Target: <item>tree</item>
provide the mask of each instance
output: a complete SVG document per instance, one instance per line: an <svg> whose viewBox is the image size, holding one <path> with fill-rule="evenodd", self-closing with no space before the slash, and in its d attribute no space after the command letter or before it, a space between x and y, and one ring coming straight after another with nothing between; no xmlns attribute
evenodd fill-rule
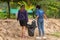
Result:
<svg viewBox="0 0 60 40"><path fill-rule="evenodd" d="M10 1L16 2L23 1L21 0L0 0L3 2L7 2L8 6L8 13L7 18L10 18Z"/></svg>

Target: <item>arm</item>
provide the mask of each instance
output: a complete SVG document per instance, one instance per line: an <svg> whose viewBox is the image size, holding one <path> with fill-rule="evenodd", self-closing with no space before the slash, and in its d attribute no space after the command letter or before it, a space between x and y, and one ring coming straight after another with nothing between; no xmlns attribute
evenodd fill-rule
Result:
<svg viewBox="0 0 60 40"><path fill-rule="evenodd" d="M36 11L36 26L38 26L37 23L37 21L39 17L39 11Z"/></svg>
<svg viewBox="0 0 60 40"><path fill-rule="evenodd" d="M36 21L39 17L40 16L36 16Z"/></svg>
<svg viewBox="0 0 60 40"><path fill-rule="evenodd" d="M47 19L46 13L45 15L44 13L44 18Z"/></svg>
<svg viewBox="0 0 60 40"><path fill-rule="evenodd" d="M36 21L39 17L39 11L36 11Z"/></svg>
<svg viewBox="0 0 60 40"><path fill-rule="evenodd" d="M36 16L36 28L38 25L37 26L37 21L39 17L40 16Z"/></svg>

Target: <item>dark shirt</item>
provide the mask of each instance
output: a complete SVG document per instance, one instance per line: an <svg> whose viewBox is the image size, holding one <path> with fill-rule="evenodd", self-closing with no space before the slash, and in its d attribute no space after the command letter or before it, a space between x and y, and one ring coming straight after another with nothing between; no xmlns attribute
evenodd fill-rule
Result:
<svg viewBox="0 0 60 40"><path fill-rule="evenodd" d="M20 20L26 20L28 23L28 18L27 11L25 10L21 12L19 9L18 14L18 15L17 19Z"/></svg>

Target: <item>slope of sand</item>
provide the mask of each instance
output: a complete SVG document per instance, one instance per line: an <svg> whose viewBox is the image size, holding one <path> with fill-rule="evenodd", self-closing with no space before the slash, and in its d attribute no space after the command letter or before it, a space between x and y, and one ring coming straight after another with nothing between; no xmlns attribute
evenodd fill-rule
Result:
<svg viewBox="0 0 60 40"><path fill-rule="evenodd" d="M22 39L20 36L21 34L21 28L18 21L13 19L8 19L6 20L0 20L0 40L35 40L35 37L38 36L38 28L35 29L35 36L34 37L30 37ZM45 31L45 35L47 38L47 40L60 40L60 37L58 37L50 35L52 33L56 32L60 32L60 19L47 19L49 20L44 20ZM33 21L31 20L30 18L29 22ZM25 32L27 33L27 31ZM25 34L27 35L29 34Z"/></svg>

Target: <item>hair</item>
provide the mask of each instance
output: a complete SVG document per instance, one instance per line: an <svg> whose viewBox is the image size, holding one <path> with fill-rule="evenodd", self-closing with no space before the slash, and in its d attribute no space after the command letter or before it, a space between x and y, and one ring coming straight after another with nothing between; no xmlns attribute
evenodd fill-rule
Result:
<svg viewBox="0 0 60 40"><path fill-rule="evenodd" d="M40 9L42 7L39 5L37 5L36 8Z"/></svg>

